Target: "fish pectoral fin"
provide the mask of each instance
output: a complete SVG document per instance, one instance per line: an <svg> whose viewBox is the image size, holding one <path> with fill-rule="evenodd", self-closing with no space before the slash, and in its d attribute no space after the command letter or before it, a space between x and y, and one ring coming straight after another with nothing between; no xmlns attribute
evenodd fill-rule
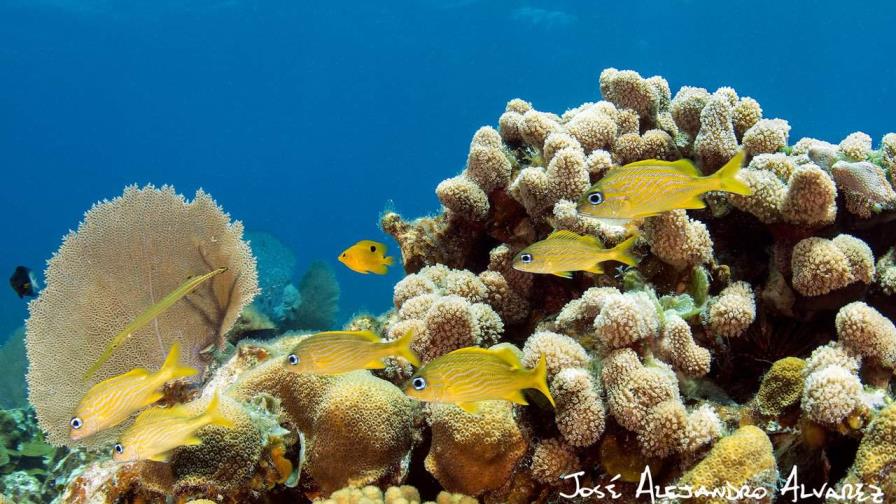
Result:
<svg viewBox="0 0 896 504"><path fill-rule="evenodd" d="M701 209L706 208L706 204L703 199L698 196L693 197L688 199L683 202L683 208L688 209Z"/></svg>
<svg viewBox="0 0 896 504"><path fill-rule="evenodd" d="M388 273L388 269L387 265L383 264L381 264L374 266L370 267L370 271L376 274L383 275L387 274Z"/></svg>
<svg viewBox="0 0 896 504"><path fill-rule="evenodd" d="M600 264L601 263L598 263L594 265L589 267L584 270L585 271L596 274L601 274L605 272Z"/></svg>
<svg viewBox="0 0 896 504"><path fill-rule="evenodd" d="M479 413L479 408L478 404L474 402L468 403L457 403L457 406L466 412L474 415Z"/></svg>
<svg viewBox="0 0 896 504"><path fill-rule="evenodd" d="M510 348L504 347L496 348L488 350L493 353L506 363L513 369L518 369L522 368L522 365L517 354L513 352Z"/></svg>
<svg viewBox="0 0 896 504"><path fill-rule="evenodd" d="M147 398L144 405L150 405L158 401L164 397L164 393L160 392L155 392L151 394L147 397Z"/></svg>
<svg viewBox="0 0 896 504"><path fill-rule="evenodd" d="M529 404L522 392L522 391L517 390L512 392L505 396L505 400L518 404L525 405Z"/></svg>
<svg viewBox="0 0 896 504"><path fill-rule="evenodd" d="M379 359L377 359L370 361L364 365L365 369L383 369L387 366L386 365L383 361Z"/></svg>
<svg viewBox="0 0 896 504"><path fill-rule="evenodd" d="M557 276L562 278L571 279L573 275L572 272L557 272L551 273L552 275Z"/></svg>
<svg viewBox="0 0 896 504"><path fill-rule="evenodd" d="M170 452L166 452L158 454L148 457L147 461L148 460L156 462L168 462L168 461L170 457Z"/></svg>

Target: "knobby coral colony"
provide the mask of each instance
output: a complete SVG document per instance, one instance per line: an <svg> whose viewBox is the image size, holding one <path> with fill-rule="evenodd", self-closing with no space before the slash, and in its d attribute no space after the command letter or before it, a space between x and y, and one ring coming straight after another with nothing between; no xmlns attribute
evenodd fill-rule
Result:
<svg viewBox="0 0 896 504"><path fill-rule="evenodd" d="M108 449L118 431L74 443L67 436L69 414L91 384L80 378L118 330L186 277L226 265L228 271L176 305L123 344L92 380L98 381L136 367L158 368L174 340L200 376L166 386L162 404L181 403L198 415L219 394L222 414L232 426L209 425L196 432L200 443L175 449L165 462L112 463L104 451L67 476L61 502L190 502L422 502L550 503L574 490L573 472L583 487L610 484L631 500L646 466L657 486L751 487L740 502L773 502L777 485L796 468L800 484L844 493L863 482L896 499L895 423L891 380L896 362L896 266L896 192L896 134L887 134L876 151L868 135L855 132L838 144L805 138L791 145L786 120L764 118L759 103L730 89L684 87L673 96L665 79L607 68L599 77L602 100L556 114L536 110L528 101L512 99L495 127L482 127L474 134L464 171L435 188L445 212L409 221L390 211L382 216L382 227L398 241L407 276L394 287L394 309L379 317L357 316L344 329L376 331L393 340L414 331L413 348L424 364L464 346L499 347L529 368L544 365L555 409L540 392L526 391L528 406L502 401L483 401L473 415L452 404L415 402L401 391L414 370L403 358L387 358L385 369L326 376L288 371L287 356L307 334L287 332L271 340L228 342L225 335L256 290L256 269L238 223L232 223L203 192L189 203L166 188L129 188L121 198L95 206L49 264L46 288L31 306L28 334L30 400L48 440L82 453L85 447ZM707 193L703 210L671 210L618 228L577 212L577 202L613 167L641 160L692 160L709 176L742 151L747 161L736 177L752 194ZM577 273L569 279L514 270L514 255L558 229L595 237L608 249L626 239L637 226L638 267ZM695 498L697 502L728 502L717 494Z"/></svg>

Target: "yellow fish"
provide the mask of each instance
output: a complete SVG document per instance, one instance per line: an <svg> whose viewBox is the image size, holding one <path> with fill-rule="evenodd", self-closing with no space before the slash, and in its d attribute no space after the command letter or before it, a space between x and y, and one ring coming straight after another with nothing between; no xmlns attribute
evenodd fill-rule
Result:
<svg viewBox="0 0 896 504"><path fill-rule="evenodd" d="M672 162L657 160L639 161L609 170L606 175L591 187L578 203L578 211L608 224L623 225L634 219L640 219L676 209L700 209L706 206L700 196L711 191L721 191L747 196L752 194L751 189L735 177L744 159L744 152L740 151L727 163L714 174L703 177L690 160L684 159Z"/></svg>
<svg viewBox="0 0 896 504"><path fill-rule="evenodd" d="M287 366L290 371L323 375L334 375L361 369L381 369L385 367L382 359L389 356L396 355L403 357L416 367L420 365L419 357L410 347L413 337L413 330L409 330L397 340L384 342L375 334L369 331L334 331L318 333L302 340L287 357Z"/></svg>
<svg viewBox="0 0 896 504"><path fill-rule="evenodd" d="M553 232L544 240L532 244L517 254L513 261L513 268L524 272L550 274L571 279L573 271L586 271L594 273L604 273L600 263L613 260L632 266L639 262L631 253L638 236L634 236L609 249L604 248L594 236L583 236L567 230L559 230Z"/></svg>
<svg viewBox="0 0 896 504"><path fill-rule="evenodd" d="M362 240L343 251L338 260L344 264L353 271L364 274L371 272L382 275L386 274L389 266L393 265L393 258L386 256L387 248L385 244L369 240Z"/></svg>
<svg viewBox="0 0 896 504"><path fill-rule="evenodd" d="M221 267L200 276L190 277L178 287L163 298L145 310L117 334L112 339L103 353L85 374L84 380L88 380L111 356L115 349L136 332L166 310L183 297L195 291L205 281L227 271L227 267Z"/></svg>
<svg viewBox="0 0 896 504"><path fill-rule="evenodd" d="M179 364L180 346L175 342L161 367L155 374L140 367L129 372L115 376L94 385L85 395L78 406L73 417L70 421L70 438L75 441L120 424L132 414L157 401L163 396L161 389L168 381L197 374L197 370Z"/></svg>
<svg viewBox="0 0 896 504"><path fill-rule="evenodd" d="M524 368L516 354L508 348L486 349L475 347L467 347L446 354L431 361L415 373L404 390L407 395L420 401L452 403L456 404L467 412L474 413L478 411L477 402L487 400L505 400L520 404L528 404L521 390L532 388L539 390L553 405L554 401L546 384L546 362L543 354L534 369Z"/></svg>
<svg viewBox="0 0 896 504"><path fill-rule="evenodd" d="M216 393L209 403L205 412L195 416L191 415L185 404L168 408L155 407L144 411L136 419L134 423L122 436L120 442L113 446L113 460L120 462L130 462L140 460L148 460L166 462L174 449L183 446L191 446L201 444L201 439L196 436L196 432L207 425L215 425L229 428L234 424L220 412L220 397Z"/></svg>

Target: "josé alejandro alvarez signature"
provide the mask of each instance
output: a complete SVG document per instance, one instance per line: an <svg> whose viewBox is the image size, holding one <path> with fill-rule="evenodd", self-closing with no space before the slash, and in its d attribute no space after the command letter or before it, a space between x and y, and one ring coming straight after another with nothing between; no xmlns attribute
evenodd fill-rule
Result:
<svg viewBox="0 0 896 504"><path fill-rule="evenodd" d="M719 498L734 502L756 502L768 499L775 490L763 486L753 487L748 485L734 486L729 483L719 488L694 487L683 485L669 485L662 487L654 485L650 467L646 466L640 477L634 497L648 499L653 503L658 499L677 499L684 500L699 497ZM813 497L833 501L883 503L885 497L880 487L874 485L854 484L847 483L836 489L825 484L821 488L811 489L799 483L796 465L780 489L778 502L798 502ZM618 474L610 480L610 484L591 487L582 486L580 478L584 470L563 476L564 480L573 479L575 483L575 492L571 494L559 493L560 497L568 499L594 497L599 498L619 499L624 495L617 490L615 482L621 478Z"/></svg>

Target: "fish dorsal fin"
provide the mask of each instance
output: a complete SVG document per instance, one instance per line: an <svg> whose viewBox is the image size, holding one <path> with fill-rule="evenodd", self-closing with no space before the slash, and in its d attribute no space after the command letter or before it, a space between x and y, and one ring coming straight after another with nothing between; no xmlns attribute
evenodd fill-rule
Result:
<svg viewBox="0 0 896 504"><path fill-rule="evenodd" d="M683 158L676 161L669 161L652 159L634 162L623 166L625 168L647 166L656 166L669 167L678 170L684 174L694 176L702 176L702 175L695 165L688 159Z"/></svg>
<svg viewBox="0 0 896 504"><path fill-rule="evenodd" d="M130 371L120 376L120 378L127 377L135 378L138 377L146 377L152 374L150 371L144 368L135 368Z"/></svg>
<svg viewBox="0 0 896 504"><path fill-rule="evenodd" d="M498 357L512 368L515 369L521 369L522 365L517 355L513 351L512 349L505 347L501 347L488 350L493 354Z"/></svg>
<svg viewBox="0 0 896 504"><path fill-rule="evenodd" d="M550 240L564 240L577 241L598 247L603 248L603 245L599 239L592 235L580 235L574 232L567 230L555 230L546 238Z"/></svg>
<svg viewBox="0 0 896 504"><path fill-rule="evenodd" d="M564 240L577 240L581 238L581 235L568 230L560 229L559 230L555 230L548 235L547 239Z"/></svg>
<svg viewBox="0 0 896 504"><path fill-rule="evenodd" d="M315 333L314 336L322 336L345 335L355 336L368 341L373 342L380 342L381 338L375 333L369 330L364 330L354 331L348 330L350 331L327 331Z"/></svg>
<svg viewBox="0 0 896 504"><path fill-rule="evenodd" d="M188 417L192 416L183 405L176 405L178 406L166 407L152 407L141 412L138 416L136 420L142 422L142 421L153 420L164 417Z"/></svg>

